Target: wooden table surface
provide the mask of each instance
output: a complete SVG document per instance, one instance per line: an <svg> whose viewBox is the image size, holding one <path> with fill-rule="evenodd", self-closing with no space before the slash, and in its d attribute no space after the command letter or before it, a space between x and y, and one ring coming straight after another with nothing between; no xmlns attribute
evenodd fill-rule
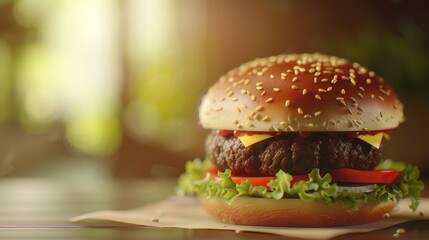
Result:
<svg viewBox="0 0 429 240"><path fill-rule="evenodd" d="M173 229L134 226L112 223L107 226L79 226L68 221L69 218L91 211L111 209L119 210L140 207L146 203L163 199L174 193L175 182L171 180L112 181L84 182L78 179L74 180L60 180L33 178L5 178L0 181L0 239L293 239L274 235L243 232L237 233L230 231ZM334 239L397 239L393 236L398 228L404 228L406 232L400 235L400 239L429 239L429 221L420 220L402 224L374 232L362 234L351 234Z"/></svg>

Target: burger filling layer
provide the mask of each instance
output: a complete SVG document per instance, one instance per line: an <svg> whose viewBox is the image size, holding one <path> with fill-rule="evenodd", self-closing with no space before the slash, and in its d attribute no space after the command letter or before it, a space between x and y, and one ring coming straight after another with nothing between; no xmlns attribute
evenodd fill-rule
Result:
<svg viewBox="0 0 429 240"><path fill-rule="evenodd" d="M212 131L208 136L206 142L206 155L218 168L222 172L229 168L234 176L273 176L280 170L295 175L302 175L310 173L315 168L319 168L321 172L329 172L334 169L343 168L349 168L361 170L369 170L374 168L381 160L383 149L383 142L378 149L359 139L343 134L335 135L331 135L324 133L313 133L308 136L303 136L291 133L284 133L246 147L242 143L235 135L221 136L216 131Z"/></svg>

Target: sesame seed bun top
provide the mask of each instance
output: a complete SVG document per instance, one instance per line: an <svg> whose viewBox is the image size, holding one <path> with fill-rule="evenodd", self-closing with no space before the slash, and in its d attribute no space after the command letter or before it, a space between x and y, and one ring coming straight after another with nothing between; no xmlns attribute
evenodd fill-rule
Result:
<svg viewBox="0 0 429 240"><path fill-rule="evenodd" d="M257 59L233 69L219 79L209 90L202 100L199 114L201 123L204 128L215 129L253 131L275 131L284 132L307 131L363 131L389 129L395 128L404 120L403 106L394 90L378 75L357 63L351 63L344 59L315 53L317 54L303 54L281 55Z"/></svg>

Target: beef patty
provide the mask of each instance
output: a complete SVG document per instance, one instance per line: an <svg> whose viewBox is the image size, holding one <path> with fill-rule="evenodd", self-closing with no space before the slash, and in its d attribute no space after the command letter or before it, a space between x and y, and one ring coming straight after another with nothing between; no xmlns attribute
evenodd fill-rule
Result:
<svg viewBox="0 0 429 240"><path fill-rule="evenodd" d="M236 136L223 137L217 134L214 130L208 135L206 142L206 156L217 166L220 171L231 168L232 174L240 176L274 176L280 169L293 175L299 175L308 174L314 168L320 168L322 172L328 172L332 169L341 168L349 168L361 170L373 169L380 162L383 149L383 144L378 149L359 139L349 137L345 135L329 136L323 133L313 133L307 137L301 137L296 134L285 133L254 144L246 148Z"/></svg>

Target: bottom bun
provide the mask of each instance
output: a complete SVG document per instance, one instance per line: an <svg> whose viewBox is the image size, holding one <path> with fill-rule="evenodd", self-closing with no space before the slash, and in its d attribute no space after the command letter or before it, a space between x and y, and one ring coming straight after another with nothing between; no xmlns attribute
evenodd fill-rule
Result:
<svg viewBox="0 0 429 240"><path fill-rule="evenodd" d="M346 208L339 204L327 205L321 201L313 202L305 202L299 199L288 199L276 200L253 197L238 197L232 204L228 204L225 200L218 198L214 198L208 199L204 197L200 197L201 204L207 209L209 213L219 220L225 223L245 225L270 226L297 227L317 227L342 226L362 224L382 219L385 214L390 212L394 208L395 203L390 201L385 203L370 202L366 203L360 202L357 210Z"/></svg>

